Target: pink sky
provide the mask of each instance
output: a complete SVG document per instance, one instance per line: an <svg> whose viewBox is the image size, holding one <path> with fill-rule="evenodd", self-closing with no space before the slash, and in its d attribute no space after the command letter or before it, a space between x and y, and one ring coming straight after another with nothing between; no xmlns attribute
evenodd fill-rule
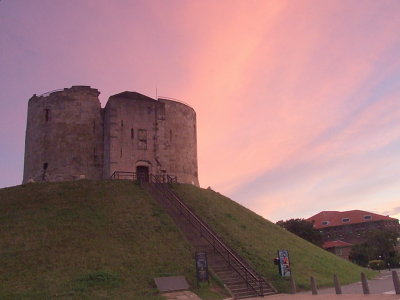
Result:
<svg viewBox="0 0 400 300"><path fill-rule="evenodd" d="M90 85L100 90L103 106L110 95L126 90L137 91L152 97L159 95L181 99L196 109L198 121L199 174L202 187L210 186L272 221L298 217L308 217L322 210L341 210L360 209L400 217L400 55L400 1L232 1L164 1L96 0L42 1L2 0L0 4L0 139L0 187L21 184L22 176L27 101L33 95L73 85Z"/></svg>

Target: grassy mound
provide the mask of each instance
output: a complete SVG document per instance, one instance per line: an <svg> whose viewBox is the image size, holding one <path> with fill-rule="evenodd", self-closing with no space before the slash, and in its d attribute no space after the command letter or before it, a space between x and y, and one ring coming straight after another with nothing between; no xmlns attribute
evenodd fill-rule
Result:
<svg viewBox="0 0 400 300"><path fill-rule="evenodd" d="M273 259L277 256L277 249L289 249L293 272L297 286L302 289L309 289L309 276L315 276L319 287L333 285L333 273L337 274L342 285L360 280L360 272L365 272L370 276L374 276L374 273L349 262L334 255L308 242L285 230L222 195L211 190L200 189L191 185L174 185L175 190L196 213L201 217L236 251L250 262L253 267L274 284L281 293L289 290L289 281L281 278L276 267L273 263Z"/></svg>
<svg viewBox="0 0 400 300"><path fill-rule="evenodd" d="M153 279L158 276L183 275L194 285L195 276L193 260L190 247L183 238L171 219L141 188L131 182L115 181L78 181L59 183L35 183L0 190L0 299L164 299L158 295ZM209 290L204 293L212 294Z"/></svg>
<svg viewBox="0 0 400 300"><path fill-rule="evenodd" d="M192 250L167 214L136 184L126 181L84 181L29 184L0 190L0 299L163 299L158 294L153 281L154 276L184 275L192 286L196 286ZM280 278L272 262L277 250L282 248L290 251L297 284L303 288L307 288L309 275L316 276L319 286L330 285L332 273L337 273L342 283L357 281L362 269L310 244L275 225L216 192L197 188L190 185L175 185L174 187L195 210L203 218L238 252L244 257L282 292L288 290L288 281ZM213 280L211 288L194 289L203 299L222 299L221 291Z"/></svg>

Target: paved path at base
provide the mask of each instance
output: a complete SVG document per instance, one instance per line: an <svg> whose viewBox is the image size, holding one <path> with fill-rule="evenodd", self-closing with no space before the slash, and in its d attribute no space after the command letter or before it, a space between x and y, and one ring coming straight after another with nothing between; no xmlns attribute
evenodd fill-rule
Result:
<svg viewBox="0 0 400 300"><path fill-rule="evenodd" d="M287 294L281 294L260 298L250 298L246 300L250 300L300 300L304 300L311 299L320 300L324 299L329 300L394 300L392 299L400 300L400 295L395 295L393 282L392 280L391 271L385 270L380 273L376 278L368 281L371 294L365 296L362 292L361 282L358 282L344 286L342 286L343 295L336 295L334 288L326 288L318 290L318 295L312 295L310 291L306 292L301 292L295 295ZM400 269L395 269L399 275Z"/></svg>
<svg viewBox="0 0 400 300"><path fill-rule="evenodd" d="M245 300L400 300L400 295L395 295L393 283L391 276L391 271L385 270L380 273L375 279L368 280L370 288L372 294L366 295L362 294L362 288L360 282L353 283L342 287L343 295L336 295L334 288L326 288L318 290L318 295L312 295L311 292L302 292L294 295L290 294L280 294L263 297L248 298ZM202 300L196 295L189 291L180 291L182 292L167 293L163 294L168 300ZM397 273L400 274L400 269L396 269ZM224 300L232 299L231 297Z"/></svg>
<svg viewBox="0 0 400 300"><path fill-rule="evenodd" d="M261 297L255 298L250 298L246 300L400 300L400 295L387 295L375 294L365 295L361 294L361 295L350 294L334 295L336 294L330 295L322 295L300 294L293 295L287 294L279 294L275 295L262 298Z"/></svg>

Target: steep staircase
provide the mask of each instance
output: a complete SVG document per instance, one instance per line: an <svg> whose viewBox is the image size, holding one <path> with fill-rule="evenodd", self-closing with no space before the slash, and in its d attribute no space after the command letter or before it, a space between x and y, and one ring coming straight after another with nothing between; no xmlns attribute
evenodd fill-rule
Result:
<svg viewBox="0 0 400 300"><path fill-rule="evenodd" d="M165 182L156 176L150 175L149 182L142 182L142 187L150 193L164 208L168 212L187 239L197 251L203 251L207 252L208 264L212 271L219 277L235 299L239 299L276 294L275 288L270 284L260 275L242 258L232 249L198 216L184 202Z"/></svg>

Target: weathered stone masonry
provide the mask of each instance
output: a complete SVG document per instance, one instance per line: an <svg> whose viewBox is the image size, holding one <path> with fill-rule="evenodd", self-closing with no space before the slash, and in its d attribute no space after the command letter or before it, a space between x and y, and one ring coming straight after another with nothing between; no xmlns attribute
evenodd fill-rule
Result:
<svg viewBox="0 0 400 300"><path fill-rule="evenodd" d="M196 121L195 111L190 107L178 101L166 99L153 99L135 92L124 92L111 96L104 109L102 109L98 97L100 91L86 86L75 86L39 96L34 95L29 101L26 136L23 184L29 181L56 181L73 180L81 178L94 179L109 178L114 171L127 171L134 172L141 168L152 174L168 174L177 177L179 182L198 185Z"/></svg>

